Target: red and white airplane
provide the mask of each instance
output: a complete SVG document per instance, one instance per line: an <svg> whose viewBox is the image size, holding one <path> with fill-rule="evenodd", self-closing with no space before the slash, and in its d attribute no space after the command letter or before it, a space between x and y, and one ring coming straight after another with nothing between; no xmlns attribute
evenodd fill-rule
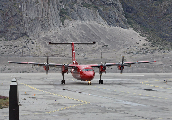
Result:
<svg viewBox="0 0 172 120"><path fill-rule="evenodd" d="M95 64L83 65L79 65L75 58L75 55L74 44L95 44L95 42L89 43L79 43L75 42L67 43L53 43L49 42L49 44L56 44L54 45L61 44L71 44L72 50L72 63L70 64L61 64L49 63L48 60L48 56L47 58L47 62L45 63L27 62L20 62L8 61L8 63L26 64L30 64L34 65L43 66L46 72L47 75L48 73L49 67L61 67L61 72L63 77L63 81L62 79L61 84L65 84L64 75L66 72L67 74L70 68L71 70L72 76L78 80L84 81L88 81L88 85L91 85L91 79L92 81L95 75L95 71L94 73L93 67L95 67L99 68L99 72L100 76L99 84L103 84L103 80L101 78L103 72L107 73L106 72L106 67L109 66L117 66L118 70L120 70L122 74L124 67L125 66L129 67L132 65L130 64L144 63L157 62L155 61L146 61L128 62L124 62L124 55L122 58L122 62L116 63L107 63Z"/></svg>

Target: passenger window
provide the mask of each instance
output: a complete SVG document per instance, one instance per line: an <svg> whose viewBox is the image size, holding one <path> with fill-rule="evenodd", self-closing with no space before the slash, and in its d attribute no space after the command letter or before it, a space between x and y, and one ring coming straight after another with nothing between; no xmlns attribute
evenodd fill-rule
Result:
<svg viewBox="0 0 172 120"><path fill-rule="evenodd" d="M91 69L82 69L82 71L94 71Z"/></svg>

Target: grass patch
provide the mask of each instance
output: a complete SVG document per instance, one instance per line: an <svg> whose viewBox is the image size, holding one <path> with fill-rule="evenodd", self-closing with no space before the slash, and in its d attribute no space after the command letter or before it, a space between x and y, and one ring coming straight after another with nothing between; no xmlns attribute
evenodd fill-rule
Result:
<svg viewBox="0 0 172 120"><path fill-rule="evenodd" d="M0 109L7 108L9 105L9 98L8 97L2 96L0 94Z"/></svg>

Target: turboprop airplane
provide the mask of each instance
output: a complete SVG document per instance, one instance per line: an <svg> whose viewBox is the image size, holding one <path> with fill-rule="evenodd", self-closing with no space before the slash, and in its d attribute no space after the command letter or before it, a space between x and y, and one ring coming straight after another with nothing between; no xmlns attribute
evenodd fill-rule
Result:
<svg viewBox="0 0 172 120"><path fill-rule="evenodd" d="M88 85L91 85L91 80L93 80L95 73L93 69L95 67L99 68L99 72L100 76L99 84L103 84L103 80L101 79L102 73L106 73L106 67L109 66L117 66L118 70L120 70L121 75L125 66L130 67L132 63L133 64L137 64L144 63L157 62L155 61L146 61L128 62L124 62L124 55L122 58L122 62L116 63L109 63L93 64L83 65L79 65L75 58L75 55L74 44L95 44L95 42L89 43L79 43L75 42L67 43L53 43L49 42L50 45L67 44L71 44L72 50L72 63L70 64L63 64L49 63L48 56L47 58L47 62L45 63L27 62L18 62L8 61L8 63L26 64L30 64L34 65L43 66L46 72L47 75L48 73L49 67L61 67L61 71L63 78L61 82L61 84L65 84L64 75L66 73L68 73L69 69L71 69L71 73L74 78L78 80L84 81L88 81Z"/></svg>

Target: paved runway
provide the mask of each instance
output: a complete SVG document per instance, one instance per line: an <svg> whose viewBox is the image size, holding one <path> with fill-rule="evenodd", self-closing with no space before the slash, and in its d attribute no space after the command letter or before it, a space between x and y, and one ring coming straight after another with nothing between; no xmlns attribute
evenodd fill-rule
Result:
<svg viewBox="0 0 172 120"><path fill-rule="evenodd" d="M138 74L130 73L116 74L111 73L103 74L102 79L104 80L104 84L98 84L99 74L96 74L95 78L92 82L92 85L87 85L88 82L78 81L73 78L71 74L65 74L66 85L61 85L62 74L58 73L51 73L47 75L44 73L12 73L4 73L0 75L0 95L9 96L10 81L15 77L18 81L19 99L21 106L19 107L20 111L20 120L51 120L55 119L64 120L106 120L155 120L164 119L162 120L172 119L172 74L160 73L136 73ZM5 109L0 109L0 120L8 120L9 118L8 114L9 110L8 108L3 108ZM163 81L167 79L167 83Z"/></svg>

